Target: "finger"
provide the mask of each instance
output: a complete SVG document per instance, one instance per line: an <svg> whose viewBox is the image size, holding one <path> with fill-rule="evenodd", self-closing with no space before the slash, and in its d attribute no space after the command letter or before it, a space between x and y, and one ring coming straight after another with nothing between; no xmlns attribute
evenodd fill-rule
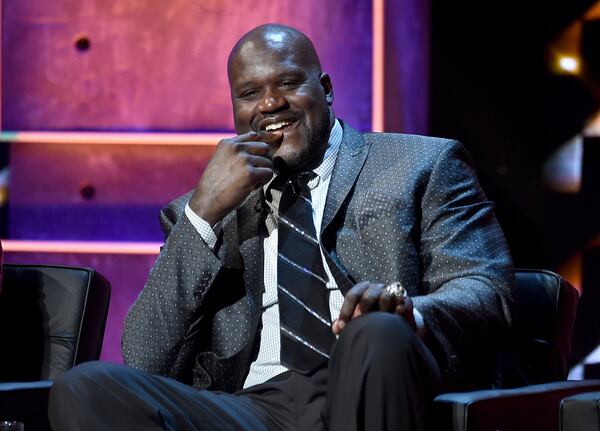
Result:
<svg viewBox="0 0 600 431"><path fill-rule="evenodd" d="M249 154L245 157L249 165L254 167L258 167L269 168L272 170L273 166L273 164L272 160L266 157L254 155L253 154Z"/></svg>
<svg viewBox="0 0 600 431"><path fill-rule="evenodd" d="M344 326L343 321L337 320L335 320L332 325L332 331L334 334L335 335L339 335L343 329Z"/></svg>
<svg viewBox="0 0 600 431"><path fill-rule="evenodd" d="M260 132L251 131L228 139L226 139L232 142L240 143L245 142L263 142L270 146L279 145L283 139L283 133L279 131L274 132L258 131Z"/></svg>
<svg viewBox="0 0 600 431"><path fill-rule="evenodd" d="M279 148L283 140L283 132L273 132L267 133L263 133L263 137L262 141L266 143L270 147L267 156L272 159L275 153Z"/></svg>
<svg viewBox="0 0 600 431"><path fill-rule="evenodd" d="M249 132L249 133L225 140L229 144L233 146L236 151L265 157L272 159L274 154L278 149L283 139L283 134L279 132L259 132Z"/></svg>
<svg viewBox="0 0 600 431"><path fill-rule="evenodd" d="M267 183L272 177L274 172L271 168L263 167L250 167L249 170L253 180L254 188L255 189Z"/></svg>
<svg viewBox="0 0 600 431"><path fill-rule="evenodd" d="M335 333L337 334L336 327L340 332L345 325L351 318L355 308L359 301L362 296L363 292L368 288L369 284L368 282L360 282L351 288L344 297L344 301L340 310L340 314L333 327Z"/></svg>
<svg viewBox="0 0 600 431"><path fill-rule="evenodd" d="M283 133L279 131L277 132L260 132L259 135L261 138L260 140L270 145L270 146L275 145L279 146L279 145L283 139Z"/></svg>
<svg viewBox="0 0 600 431"><path fill-rule="evenodd" d="M408 297L407 297L400 299L396 306L394 312L397 314L401 315L405 315L411 313L412 313L413 305L412 300Z"/></svg>
<svg viewBox="0 0 600 431"><path fill-rule="evenodd" d="M406 312L406 306L404 302L400 302L402 303L397 304L394 310L394 313L400 315L404 315Z"/></svg>
<svg viewBox="0 0 600 431"><path fill-rule="evenodd" d="M264 142L260 141L254 141L250 142L241 142L236 144L237 151L244 153L261 156L266 156L270 153L270 148L268 144Z"/></svg>
<svg viewBox="0 0 600 431"><path fill-rule="evenodd" d="M262 132L250 131L245 133L225 139L226 141L235 142L243 142L262 141L262 139L266 132Z"/></svg>
<svg viewBox="0 0 600 431"><path fill-rule="evenodd" d="M363 294L360 301L359 306L361 314L365 314L369 312L374 311L378 308L379 299L381 294L384 289L383 284L371 284L368 288Z"/></svg>
<svg viewBox="0 0 600 431"><path fill-rule="evenodd" d="M392 295L384 288L379 298L379 310L387 312L394 312L397 304L397 299Z"/></svg>
<svg viewBox="0 0 600 431"><path fill-rule="evenodd" d="M368 282L361 282L356 285L350 289L344 297L344 301L340 310L340 314L338 319L347 322L350 318L355 308L360 301L364 292L365 292L371 284Z"/></svg>
<svg viewBox="0 0 600 431"><path fill-rule="evenodd" d="M408 297L406 297L396 306L395 313L403 317L410 326L418 333L419 329L418 329L414 314L414 306L412 300Z"/></svg>
<svg viewBox="0 0 600 431"><path fill-rule="evenodd" d="M271 134L268 139L263 139L263 140L250 143L244 143L243 149L246 149L246 151L261 155L272 159L274 154L279 148L282 142L283 135L281 134L275 137L271 137L276 134ZM263 146L266 145L266 148Z"/></svg>

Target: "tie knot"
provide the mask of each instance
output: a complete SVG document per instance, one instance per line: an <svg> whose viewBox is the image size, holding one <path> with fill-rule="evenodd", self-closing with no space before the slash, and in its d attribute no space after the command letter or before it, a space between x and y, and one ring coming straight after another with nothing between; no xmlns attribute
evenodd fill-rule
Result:
<svg viewBox="0 0 600 431"><path fill-rule="evenodd" d="M310 189L308 183L312 180L318 176L312 171L305 171L298 174L292 177L290 177L286 183L286 188L289 186L294 194L303 196L308 197L310 196Z"/></svg>

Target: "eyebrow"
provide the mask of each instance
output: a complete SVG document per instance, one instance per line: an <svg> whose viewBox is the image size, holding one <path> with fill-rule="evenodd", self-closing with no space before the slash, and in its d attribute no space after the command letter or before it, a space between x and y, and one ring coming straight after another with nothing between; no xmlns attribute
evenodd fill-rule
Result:
<svg viewBox="0 0 600 431"><path fill-rule="evenodd" d="M309 74L305 70L300 68L296 68L296 69L283 72L277 75L276 79L283 79L287 77L292 77L296 78L301 77L308 79ZM239 88L252 87L256 85L254 80L247 80L237 84L235 84L231 87L237 89Z"/></svg>
<svg viewBox="0 0 600 431"><path fill-rule="evenodd" d="M240 88L251 87L255 85L253 81L246 81L239 84L235 84L230 87L233 89L238 89Z"/></svg>

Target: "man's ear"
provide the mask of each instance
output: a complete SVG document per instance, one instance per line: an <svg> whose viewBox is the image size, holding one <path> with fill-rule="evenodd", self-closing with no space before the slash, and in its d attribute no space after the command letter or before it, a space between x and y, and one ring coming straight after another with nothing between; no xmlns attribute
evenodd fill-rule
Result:
<svg viewBox="0 0 600 431"><path fill-rule="evenodd" d="M334 94L332 85L330 77L327 73L322 73L320 76L320 82L324 90L326 100L328 105L332 105L334 98Z"/></svg>

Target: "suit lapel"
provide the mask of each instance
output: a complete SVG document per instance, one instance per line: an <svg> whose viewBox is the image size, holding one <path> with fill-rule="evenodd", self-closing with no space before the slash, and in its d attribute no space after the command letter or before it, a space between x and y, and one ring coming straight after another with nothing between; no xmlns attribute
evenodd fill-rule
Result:
<svg viewBox="0 0 600 431"><path fill-rule="evenodd" d="M342 121L343 131L342 141L334 167L324 210L321 234L326 230L340 209L354 185L367 157L369 146L358 132Z"/></svg>
<svg viewBox="0 0 600 431"><path fill-rule="evenodd" d="M326 252L326 259L338 286L344 296L355 283L338 259L334 245L335 231L333 222L350 193L366 160L370 146L355 129L342 122L343 130L342 141L332 174L325 206L321 231L321 239Z"/></svg>

